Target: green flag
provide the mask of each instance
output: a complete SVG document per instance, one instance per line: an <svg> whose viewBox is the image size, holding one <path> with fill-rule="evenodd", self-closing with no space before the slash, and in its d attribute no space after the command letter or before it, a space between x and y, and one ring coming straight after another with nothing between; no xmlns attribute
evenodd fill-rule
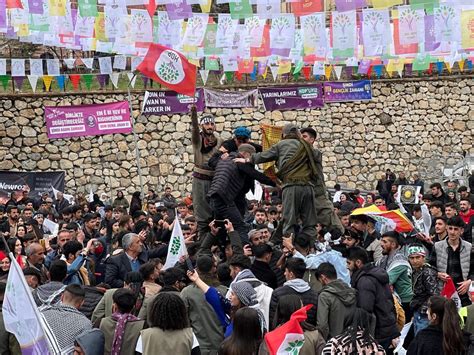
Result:
<svg viewBox="0 0 474 355"><path fill-rule="evenodd" d="M232 2L228 5L230 5L230 11L232 20L233 19L244 19L253 16L253 12L252 7L249 2L249 0L242 0L239 2Z"/></svg>
<svg viewBox="0 0 474 355"><path fill-rule="evenodd" d="M98 16L97 5L97 0L78 0L79 14L80 12L81 17L96 17Z"/></svg>
<svg viewBox="0 0 474 355"><path fill-rule="evenodd" d="M0 81L4 90L6 90L8 83L10 79L10 76L8 75L0 75Z"/></svg>
<svg viewBox="0 0 474 355"><path fill-rule="evenodd" d="M220 70L219 69L219 64L218 59L209 57L206 57L205 60L205 70L216 71Z"/></svg>
<svg viewBox="0 0 474 355"><path fill-rule="evenodd" d="M227 82L231 82L233 80L234 72L225 72L226 80Z"/></svg>
<svg viewBox="0 0 474 355"><path fill-rule="evenodd" d="M82 76L87 89L90 90L92 82L93 76L92 74L85 74Z"/></svg>

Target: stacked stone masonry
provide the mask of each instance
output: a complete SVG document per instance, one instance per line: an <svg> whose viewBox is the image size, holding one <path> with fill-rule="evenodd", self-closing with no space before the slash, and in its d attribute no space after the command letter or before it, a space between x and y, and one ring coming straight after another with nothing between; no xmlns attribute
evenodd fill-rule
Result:
<svg viewBox="0 0 474 355"><path fill-rule="evenodd" d="M416 172L428 171L433 164L444 159L459 159L463 152L474 154L473 142L474 132L474 83L471 77L445 80L373 82L373 100L366 102L333 103L314 110L265 112L262 105L256 109L210 109L216 117L217 132L226 140L234 128L242 124L252 129L252 140L261 141L260 124L282 125L292 122L302 127L313 126L318 133L317 147L323 152L326 181L331 188L336 181L349 188L373 189L376 178L387 168L397 171L405 170L408 176ZM0 170L41 171L66 170L66 192L95 190L115 193L120 187L130 193L140 188L133 135L114 134L104 136L49 140L46 133L43 106L94 104L127 100L126 94L105 94L64 95L58 96L5 97L0 98ZM185 195L190 191L193 160L191 141L191 121L189 115L140 116L140 110L143 93L131 95L145 186L161 191L165 185L171 185L176 195Z"/></svg>

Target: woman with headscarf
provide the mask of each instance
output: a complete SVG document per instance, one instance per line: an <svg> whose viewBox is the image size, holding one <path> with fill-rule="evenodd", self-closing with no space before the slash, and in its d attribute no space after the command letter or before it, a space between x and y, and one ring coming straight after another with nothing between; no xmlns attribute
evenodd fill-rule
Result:
<svg viewBox="0 0 474 355"><path fill-rule="evenodd" d="M142 202L139 191L135 191L132 195L132 197L130 205L130 215L133 216L135 212L142 210Z"/></svg>

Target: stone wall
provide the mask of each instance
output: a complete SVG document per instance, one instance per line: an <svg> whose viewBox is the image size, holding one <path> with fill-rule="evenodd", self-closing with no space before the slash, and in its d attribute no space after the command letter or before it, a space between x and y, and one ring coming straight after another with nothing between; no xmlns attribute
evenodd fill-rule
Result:
<svg viewBox="0 0 474 355"><path fill-rule="evenodd" d="M408 176L415 172L427 173L435 162L451 157L459 158L464 150L473 154L474 120L474 83L470 77L437 80L383 81L373 83L373 100L369 102L327 104L324 108L316 110L263 112L263 106L258 109L211 109L216 116L217 130L225 138L230 138L232 129L239 125L251 127L253 140L260 141L259 124L282 124L293 122L301 126L312 126L319 132L318 147L323 151L326 180L330 187L337 181L346 187L372 189L377 176L387 168L397 171L405 170ZM43 115L43 105L77 105L127 100L125 93L65 95L60 96L4 97L0 98L0 170L66 170L66 191L88 191L91 184L95 191L115 192L120 187L132 192L139 188L134 139L133 135L113 135L54 140L48 140ZM132 96L144 184L161 191L165 184L171 184L178 195L191 190L190 174L193 166L189 115L182 115L145 117L138 115L143 93Z"/></svg>

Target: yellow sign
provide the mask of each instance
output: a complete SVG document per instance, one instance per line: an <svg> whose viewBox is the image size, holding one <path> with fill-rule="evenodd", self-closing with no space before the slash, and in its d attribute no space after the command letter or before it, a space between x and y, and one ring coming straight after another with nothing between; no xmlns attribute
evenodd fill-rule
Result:
<svg viewBox="0 0 474 355"><path fill-rule="evenodd" d="M474 10L470 10L468 11L463 11L461 14L461 45L463 49L474 48Z"/></svg>

